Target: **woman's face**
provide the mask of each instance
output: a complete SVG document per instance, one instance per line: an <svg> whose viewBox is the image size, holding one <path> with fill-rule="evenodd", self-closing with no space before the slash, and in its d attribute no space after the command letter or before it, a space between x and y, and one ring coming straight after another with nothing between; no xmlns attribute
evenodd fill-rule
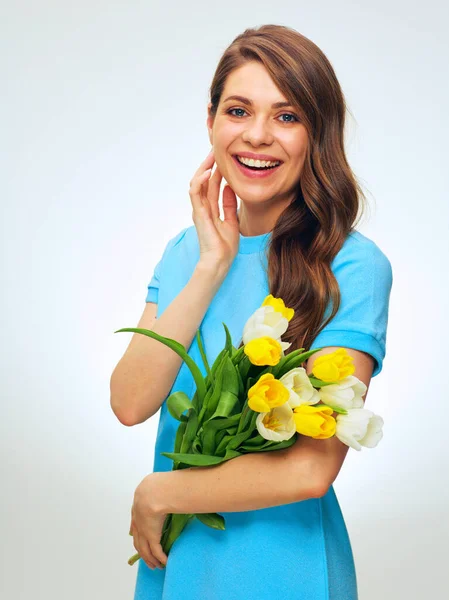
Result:
<svg viewBox="0 0 449 600"><path fill-rule="evenodd" d="M289 102L276 86L263 65L254 60L231 72L226 81L215 118L208 116L207 123L209 131L209 138L214 150L215 161L224 178L240 199L248 204L257 204L274 201L280 201L286 206L294 199L305 159L308 141L307 129L300 121L298 113L292 106L272 107L273 103ZM265 154L280 162L280 166L263 172L246 170L238 165L236 156L243 153ZM247 99L247 103L242 99L228 98L236 95ZM254 173L260 174L255 177L250 177Z"/></svg>

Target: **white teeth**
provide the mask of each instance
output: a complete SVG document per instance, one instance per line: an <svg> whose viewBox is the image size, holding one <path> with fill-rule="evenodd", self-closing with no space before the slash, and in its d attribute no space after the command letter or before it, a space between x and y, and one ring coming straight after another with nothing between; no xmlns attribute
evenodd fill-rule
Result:
<svg viewBox="0 0 449 600"><path fill-rule="evenodd" d="M272 167L276 166L280 164L280 161L275 161L273 162L271 161L255 160L243 157L237 156L236 155L237 160L243 164L244 164L248 166L260 168L263 167Z"/></svg>

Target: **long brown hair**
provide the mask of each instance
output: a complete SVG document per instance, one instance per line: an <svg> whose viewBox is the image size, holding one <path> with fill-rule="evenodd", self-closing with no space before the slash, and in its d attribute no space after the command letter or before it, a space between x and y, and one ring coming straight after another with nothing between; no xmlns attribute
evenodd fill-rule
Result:
<svg viewBox="0 0 449 600"><path fill-rule="evenodd" d="M251 60L262 63L277 86L298 111L302 122L308 130L309 144L296 197L279 217L274 227L268 247L268 280L270 293L284 300L285 305L294 309L295 313L282 340L293 343L287 353L301 347L309 349L318 333L333 319L340 305L340 292L338 283L331 269L331 262L342 246L347 236L358 223L365 207L366 199L347 162L344 147L344 133L346 105L344 96L331 64L319 47L295 30L281 25L268 24L255 28L249 28L235 38L220 59L210 87L211 115L215 117L227 77L232 71ZM333 305L328 318L323 320L330 299ZM362 199L362 210L357 219L359 208Z"/></svg>

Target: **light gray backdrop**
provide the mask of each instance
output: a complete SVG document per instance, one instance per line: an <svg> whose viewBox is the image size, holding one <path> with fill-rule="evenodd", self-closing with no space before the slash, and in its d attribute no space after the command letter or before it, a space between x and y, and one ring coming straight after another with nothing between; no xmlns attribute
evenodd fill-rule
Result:
<svg viewBox="0 0 449 600"><path fill-rule="evenodd" d="M384 438L375 450L350 451L335 486L345 516L355 555L361 600L442 598L446 587L448 527L447 376L448 155L447 16L442 1L304 2L297 1L244 3L111 1L70 2L18 0L1 6L1 109L2 347L1 597L10 600L131 600L137 569L126 562L135 551L128 533L134 488L151 469L158 416L132 429L121 425L109 407L109 378L133 334L112 332L122 327L135 327L143 310L148 281L168 239L192 222L188 188L190 179L210 149L205 125L208 87L220 55L235 36L247 27L270 22L292 26L318 44L332 61L355 119L348 120L347 150L350 163L368 195L373 211L360 230L376 242L392 261L394 278L384 370L371 384L366 406L385 418Z"/></svg>

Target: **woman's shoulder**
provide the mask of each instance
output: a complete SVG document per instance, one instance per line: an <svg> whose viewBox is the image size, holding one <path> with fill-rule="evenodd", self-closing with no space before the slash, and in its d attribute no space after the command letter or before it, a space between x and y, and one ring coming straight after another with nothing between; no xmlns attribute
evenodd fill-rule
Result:
<svg viewBox="0 0 449 600"><path fill-rule="evenodd" d="M333 269L341 269L346 266L355 267L366 270L382 271L391 275L392 271L391 263L386 254L375 241L357 230L352 230L348 235L342 247L335 257L333 263Z"/></svg>
<svg viewBox="0 0 449 600"><path fill-rule="evenodd" d="M385 253L374 240L363 234L357 230L351 230L348 235L341 249L339 254L358 256L373 257L377 257L379 258L384 257L388 262L388 258Z"/></svg>
<svg viewBox="0 0 449 600"><path fill-rule="evenodd" d="M193 226L186 227L177 232L175 235L170 238L167 244L167 251L171 251L173 249L177 247L184 247L193 243L195 238L194 237L192 230L196 231L194 224Z"/></svg>

